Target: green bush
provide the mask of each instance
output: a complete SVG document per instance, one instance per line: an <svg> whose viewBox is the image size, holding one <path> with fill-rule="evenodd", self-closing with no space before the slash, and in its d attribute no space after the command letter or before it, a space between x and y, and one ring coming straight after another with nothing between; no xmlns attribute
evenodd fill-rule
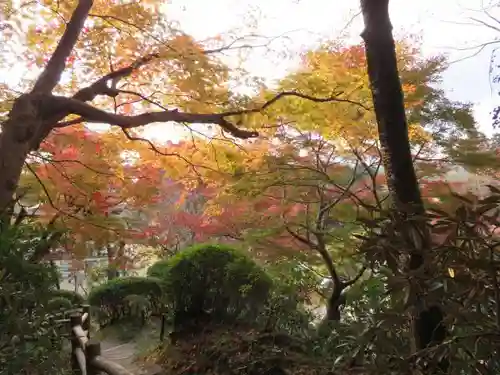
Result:
<svg viewBox="0 0 500 375"><path fill-rule="evenodd" d="M262 312L255 321L255 325L265 329L280 332L285 332L294 336L301 337L308 337L311 332L311 325L313 318L311 312L307 311L300 298L298 298L294 291L290 291L290 288L284 285L278 281L272 289L266 302L265 307Z"/></svg>
<svg viewBox="0 0 500 375"><path fill-rule="evenodd" d="M197 320L203 316L218 320L231 320L243 315L247 317L256 316L261 310L267 299L272 282L269 276L254 262L244 254L229 246L212 244L201 244L189 248L168 259L164 279L166 297L174 314L173 319L176 326Z"/></svg>
<svg viewBox="0 0 500 375"><path fill-rule="evenodd" d="M57 312L58 311L63 311L71 309L73 306L72 302L66 298L62 297L54 297L48 301L47 306L48 310L51 311Z"/></svg>
<svg viewBox="0 0 500 375"><path fill-rule="evenodd" d="M138 316L143 324L148 316L156 313L160 310L162 293L161 281L155 278L131 277L124 277L111 280L92 289L88 298L90 305L98 309L98 320L100 324L104 326L125 319L136 319Z"/></svg>
<svg viewBox="0 0 500 375"><path fill-rule="evenodd" d="M164 281L169 271L170 263L168 259L166 260L160 260L156 262L148 268L147 273L148 277L155 277Z"/></svg>
<svg viewBox="0 0 500 375"><path fill-rule="evenodd" d="M60 289L62 290L55 290L51 292L51 296L52 298L56 298L60 297L70 301L72 307L78 307L81 305L86 303L86 299L81 295L80 294L73 291L68 290L64 290Z"/></svg>
<svg viewBox="0 0 500 375"><path fill-rule="evenodd" d="M61 374L69 362L62 350L62 339L53 323L51 311L47 308L51 294L57 283L57 270L49 265L35 262L30 259L41 240L42 233L31 226L24 225L11 228L0 233L0 374Z"/></svg>

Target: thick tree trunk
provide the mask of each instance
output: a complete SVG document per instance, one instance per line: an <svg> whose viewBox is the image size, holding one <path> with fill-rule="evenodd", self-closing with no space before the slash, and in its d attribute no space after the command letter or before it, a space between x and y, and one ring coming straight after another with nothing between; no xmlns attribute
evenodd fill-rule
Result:
<svg viewBox="0 0 500 375"><path fill-rule="evenodd" d="M12 203L14 194L18 185L25 160L31 149L30 143L31 139L30 134L25 131L33 125L29 119L23 118L22 114L16 115L14 111L10 118L2 124L2 131L0 134L0 174L1 178L0 183L0 214L2 217L2 222L6 222L10 220L10 207Z"/></svg>
<svg viewBox="0 0 500 375"><path fill-rule="evenodd" d="M398 72L395 47L389 15L389 0L360 0L365 26L362 36L365 42L368 70L381 145L388 182L394 205L401 221L408 224L404 233L409 240L410 255L409 270L425 269L424 258L430 247L429 235L422 224L420 228L414 227L420 224L410 224L410 219L425 212L413 163L408 135L408 129L404 105L404 99ZM443 323L444 315L439 305L427 306L425 299L425 285L418 285L412 291L412 301L415 311L414 338L417 351L444 341L447 331ZM449 365L448 359L444 358L432 369L427 373L447 373Z"/></svg>
<svg viewBox="0 0 500 375"><path fill-rule="evenodd" d="M31 94L24 94L17 98L10 112L7 120L1 124L2 131L0 135L0 215L2 223L9 222L11 213L9 209L12 204L14 194L18 186L23 167L27 157L30 152L37 149L43 139L47 136L51 129L45 120L47 108L44 108L43 98L41 95L29 93Z"/></svg>

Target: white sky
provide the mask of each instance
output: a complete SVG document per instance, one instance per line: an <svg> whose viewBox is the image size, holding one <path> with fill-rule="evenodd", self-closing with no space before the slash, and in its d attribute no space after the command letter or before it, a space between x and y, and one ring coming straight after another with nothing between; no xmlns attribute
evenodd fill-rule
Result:
<svg viewBox="0 0 500 375"><path fill-rule="evenodd" d="M359 10L359 1L355 0L196 0L171 0L166 7L169 16L179 21L183 30L201 39L240 27L246 23L257 21L259 33L266 36L275 36L287 33L291 40L276 43L272 49L288 49L299 52L312 45L320 38L334 38L344 31L350 40L360 41L359 35L362 30L362 16L357 16L346 30L346 25ZM487 16L479 10L489 5L487 0L391 0L391 15L395 34L416 33L423 36L424 52L429 54L447 52L452 62L473 54L477 50L459 50L496 38L500 39L500 33L483 26L463 25L471 22L469 18L474 17L487 21ZM446 73L442 85L452 99L475 103L475 116L483 131L492 133L490 112L495 105L500 103L498 92L493 91L490 82L489 71L490 61L495 44L486 48L476 56L454 63ZM288 59L277 60L276 55L272 56L266 55L262 50L253 53L251 61L246 65L255 73L271 79L282 77L293 66L293 62ZM500 17L500 9L492 12ZM151 129L151 134L157 135L156 129Z"/></svg>

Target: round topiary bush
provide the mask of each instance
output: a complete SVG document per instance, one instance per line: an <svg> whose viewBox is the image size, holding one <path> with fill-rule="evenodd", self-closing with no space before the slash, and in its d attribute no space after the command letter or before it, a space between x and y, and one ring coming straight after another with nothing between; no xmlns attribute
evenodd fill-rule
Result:
<svg viewBox="0 0 500 375"><path fill-rule="evenodd" d="M264 305L272 285L271 279L265 271L243 253L229 246L212 244L201 244L186 249L168 260L165 275L163 280L167 299L174 314L174 324L177 328L182 325L190 324L208 316L211 320L227 321L232 320L243 315L247 317L256 316Z"/></svg>
<svg viewBox="0 0 500 375"><path fill-rule="evenodd" d="M148 268L147 273L148 277L155 277L161 280L165 279L169 269L169 261L168 259L166 260L160 260L156 262Z"/></svg>
<svg viewBox="0 0 500 375"><path fill-rule="evenodd" d="M60 289L62 290L57 290L51 291L51 297L52 299L61 297L71 302L72 307L77 307L81 305L86 303L86 299L81 295L80 294L73 291L68 290L64 290Z"/></svg>
<svg viewBox="0 0 500 375"><path fill-rule="evenodd" d="M156 313L160 310L162 294L161 281L155 278L133 277L125 277L123 278L117 278L100 285L91 290L88 299L90 305L98 309L98 321L103 326L114 323L125 318L135 318L140 317L142 324L148 316ZM135 297L140 296L141 298Z"/></svg>

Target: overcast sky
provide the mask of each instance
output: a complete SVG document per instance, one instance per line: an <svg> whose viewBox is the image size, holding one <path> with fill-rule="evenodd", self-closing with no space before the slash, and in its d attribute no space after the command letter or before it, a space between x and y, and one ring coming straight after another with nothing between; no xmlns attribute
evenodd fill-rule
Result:
<svg viewBox="0 0 500 375"><path fill-rule="evenodd" d="M249 23L257 23L257 29L260 34L267 36L288 35L290 39L285 42L277 42L274 46L274 50L285 49L293 51L302 51L320 38L335 38L343 31L351 41L360 41L359 35L362 30L362 17L358 16L346 27L355 14L359 12L359 2L354 0L209 0L172 0L166 7L169 16L179 21L182 29L202 39L236 28L242 28ZM429 54L443 51L449 54L451 61L459 60L475 53L477 49L467 50L463 49L500 37L500 33L485 26L472 25L471 17L491 22L481 9L489 6L487 0L391 0L391 15L395 34L416 33L423 37L424 51ZM492 88L489 73L490 61L495 45L491 45L475 56L453 63L444 77L443 86L452 99L473 102L475 106L475 115L484 131L492 133L490 112L495 104L500 104L498 93ZM264 75L269 79L282 77L293 65L293 61L285 59L277 61L276 56L265 55L261 52L254 52L248 66L257 74ZM489 13L500 17L500 11L492 9Z"/></svg>

